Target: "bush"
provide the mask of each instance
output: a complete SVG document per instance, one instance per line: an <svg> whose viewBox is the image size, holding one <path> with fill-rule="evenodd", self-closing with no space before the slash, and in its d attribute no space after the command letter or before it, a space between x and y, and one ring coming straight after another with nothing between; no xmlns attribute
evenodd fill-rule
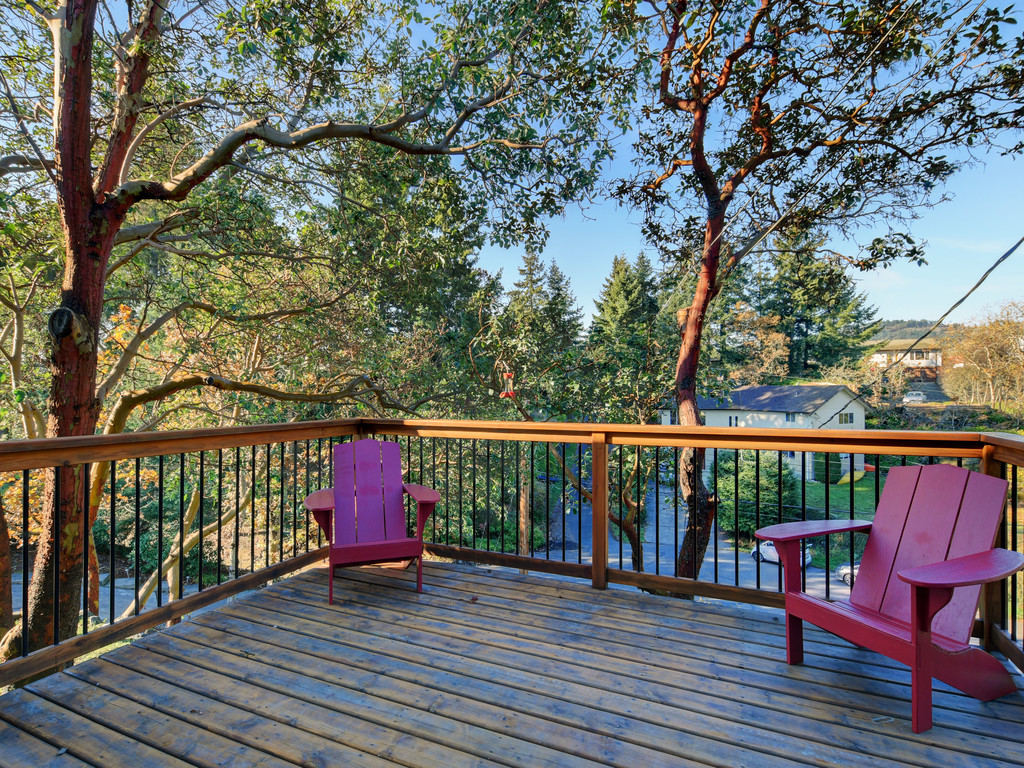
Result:
<svg viewBox="0 0 1024 768"><path fill-rule="evenodd" d="M781 487L781 505L785 508L798 506L800 500L798 479L786 461L781 461L781 483L779 470L780 466L775 454L763 455L758 468L757 452L752 450L739 451L739 468L736 476L736 451L719 451L717 471L718 524L721 529L737 537L752 538L758 527L777 522L780 503L779 492ZM738 499L736 494L738 476Z"/></svg>

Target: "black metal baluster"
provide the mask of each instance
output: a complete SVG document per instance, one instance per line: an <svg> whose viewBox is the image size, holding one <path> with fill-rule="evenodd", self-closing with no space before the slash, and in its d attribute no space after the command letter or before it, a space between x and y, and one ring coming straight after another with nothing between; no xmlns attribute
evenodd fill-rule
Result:
<svg viewBox="0 0 1024 768"><path fill-rule="evenodd" d="M528 550L531 557L535 554L534 546L535 510L535 491L536 487L535 468L535 443L531 441L529 450L530 454L529 458L530 470L530 486L528 490L529 529L528 532Z"/></svg>
<svg viewBox="0 0 1024 768"><path fill-rule="evenodd" d="M178 552L177 595L179 599L183 596L184 572L185 568L183 547L185 535L184 524L185 494L185 453L178 454L180 459L179 478L179 503L178 526Z"/></svg>
<svg viewBox="0 0 1024 768"><path fill-rule="evenodd" d="M164 557L164 489L165 457L161 454L158 458L158 518L157 522L158 532L158 559L156 588L157 608L163 605L163 583L164 571L163 567ZM110 489L113 495L113 483ZM113 536L110 541L113 545ZM111 470L113 473L113 462Z"/></svg>
<svg viewBox="0 0 1024 768"><path fill-rule="evenodd" d="M30 582L29 559L29 527L30 475L29 470L22 470L22 588L21 633L22 640L21 647L21 657L27 656L29 652L28 617L29 613L28 606L28 595Z"/></svg>
<svg viewBox="0 0 1024 768"><path fill-rule="evenodd" d="M310 447L309 440L306 439L304 453L304 493L307 497L310 493L310 480L309 475L310 453ZM303 509L304 531L304 551L308 553L310 540L309 531L309 519L310 515Z"/></svg>
<svg viewBox="0 0 1024 768"><path fill-rule="evenodd" d="M850 506L849 517L851 521L855 519L855 487L856 483L855 466L855 454L851 452L849 455L850 459L849 463L850 481L849 506ZM855 535L852 531L848 533L849 543L849 560L852 578L853 565L855 557L854 539ZM826 578L828 578L828 573L826 570Z"/></svg>
<svg viewBox="0 0 1024 768"><path fill-rule="evenodd" d="M89 598L89 573L91 569L89 554L90 550L91 528L89 521L91 506L89 464L82 464L82 470L84 499L82 512L83 518L83 560L84 564L83 573L82 618L82 634L88 634Z"/></svg>
<svg viewBox="0 0 1024 768"><path fill-rule="evenodd" d="M240 532L242 521L240 504L241 500L240 486L242 466L241 453L241 447L236 445L235 452L235 469L234 502L235 516L233 530L233 549L232 564L233 578L237 579L239 576L239 564Z"/></svg>
<svg viewBox="0 0 1024 768"><path fill-rule="evenodd" d="M500 500L499 525L499 551L506 552L505 533L505 522L507 510L506 503L506 485L505 481L506 469L506 445L505 441L501 441L500 446L499 472L500 482L499 496Z"/></svg>
<svg viewBox="0 0 1024 768"><path fill-rule="evenodd" d="M673 463L674 468L673 478L674 496L673 505L674 509L673 542L673 552L672 556L673 568L672 575L678 575L678 564L680 548L679 543L679 452L679 447L673 447Z"/></svg>
<svg viewBox="0 0 1024 768"><path fill-rule="evenodd" d="M777 461L776 467L777 473L777 485L776 489L777 495L777 520L779 523L783 522L783 476L782 455L782 451L776 451ZM778 592L783 592L783 572L780 565L778 577ZM805 550L805 545L801 541L801 564L803 561ZM803 572L802 566L800 571Z"/></svg>
<svg viewBox="0 0 1024 768"><path fill-rule="evenodd" d="M755 498L754 503L755 531L761 527L760 518L760 506L761 502L760 485L760 467L761 451L755 448L754 452L755 474ZM761 569L759 563L756 569L756 585L757 589L761 589Z"/></svg>
<svg viewBox="0 0 1024 768"><path fill-rule="evenodd" d="M110 544L108 554L109 562L108 567L109 571L108 584L108 623L112 624L115 619L115 582L116 578L115 565L116 509L116 461L110 461L110 498L109 521L109 540Z"/></svg>
<svg viewBox="0 0 1024 768"><path fill-rule="evenodd" d="M450 527L451 523L450 514L451 509L450 500L450 490L451 486L450 477L450 440L445 438L444 445L444 463L445 467L444 471L445 481L445 506L446 510L445 519L445 543L450 545L452 541Z"/></svg>
<svg viewBox="0 0 1024 768"><path fill-rule="evenodd" d="M473 461L473 504L470 513L473 517L473 523L470 532L473 549L476 549L476 476L477 472L476 461L476 440L474 439L469 441L470 447L470 451L472 451Z"/></svg>
<svg viewBox="0 0 1024 768"><path fill-rule="evenodd" d="M139 615L141 608L140 604L141 576L142 563L141 557L141 457L135 457L135 474L134 478L135 486L134 545L134 615Z"/></svg>
<svg viewBox="0 0 1024 768"><path fill-rule="evenodd" d="M825 453L825 474L826 476L824 490L825 518L826 520L830 519L830 509L831 465L831 453ZM830 552L832 540L831 534L824 537L825 547L825 593L826 601L830 596L830 587L828 575L831 573L830 558Z"/></svg>
<svg viewBox="0 0 1024 768"><path fill-rule="evenodd" d="M562 521L561 526L562 562L566 562L566 513L567 499L566 476L566 468L567 456L566 443L561 443L561 503Z"/></svg>
<svg viewBox="0 0 1024 768"><path fill-rule="evenodd" d="M258 447L254 444L252 447L250 487L249 493L250 499L250 573L255 572L255 549L256 527L256 490L257 468L257 453Z"/></svg>
<svg viewBox="0 0 1024 768"><path fill-rule="evenodd" d="M514 539L515 543L513 550L515 554L520 554L519 549L519 533L522 524L521 519L522 500L521 473L521 443L517 441L515 445L516 449L515 466L515 481L516 495L515 511L516 527L514 533Z"/></svg>
<svg viewBox="0 0 1024 768"><path fill-rule="evenodd" d="M205 521L204 517L205 497L205 451L199 451L198 500L198 540L197 544L198 570L198 591L202 591L204 586L204 539Z"/></svg>
<svg viewBox="0 0 1024 768"><path fill-rule="evenodd" d="M741 451L738 449L733 449L733 489L734 493L733 516L733 534L734 542L733 546L734 568L734 584L740 586L739 571L739 537L738 539L739 526L738 517L740 500L739 487L739 466L741 459ZM758 561L755 561L755 568L756 578L759 579L760 565Z"/></svg>
<svg viewBox="0 0 1024 768"><path fill-rule="evenodd" d="M218 448L217 491L217 528L216 535L217 547L216 570L216 584L222 584L223 541L223 448Z"/></svg>
<svg viewBox="0 0 1024 768"><path fill-rule="evenodd" d="M660 446L655 446L655 456L654 460L655 466L655 556L654 560L655 564L655 574L660 575Z"/></svg>
<svg viewBox="0 0 1024 768"><path fill-rule="evenodd" d="M280 443L280 455L279 459L280 465L279 504L279 562L283 562L284 558L285 516L284 510L286 491L286 478L287 476L285 462L286 451L285 442Z"/></svg>
<svg viewBox="0 0 1024 768"><path fill-rule="evenodd" d="M293 441L292 445L293 449L292 456L292 512L291 533L292 543L292 558L296 557L297 553L297 506L298 502L297 498L298 480L297 474L298 462L298 443Z"/></svg>
<svg viewBox="0 0 1024 768"><path fill-rule="evenodd" d="M624 477L623 466L625 446L618 446L618 487L616 490L618 514L619 525L618 526L618 567L621 571L623 567L623 529L622 525L623 511Z"/></svg>
<svg viewBox="0 0 1024 768"><path fill-rule="evenodd" d="M712 476L713 494L715 496L716 502L714 509L715 513L715 519L712 525L712 539L714 567L714 583L718 584L720 580L719 573L719 548L718 544L719 540L718 523L718 505L720 501L718 494L718 448L713 448Z"/></svg>
<svg viewBox="0 0 1024 768"><path fill-rule="evenodd" d="M544 453L545 459L545 479L544 483L545 491L545 520L544 524L545 538L545 555L546 559L550 559L550 444L545 443Z"/></svg>
<svg viewBox="0 0 1024 768"><path fill-rule="evenodd" d="M807 517L807 497L806 478L807 468L806 461L807 455L805 451L801 453L801 520L806 521ZM806 569L801 569L802 590L806 591Z"/></svg>
<svg viewBox="0 0 1024 768"><path fill-rule="evenodd" d="M459 455L458 467L459 477L459 547L463 546L464 539L466 512L463 499L462 474L462 439L461 436L456 444Z"/></svg>
<svg viewBox="0 0 1024 768"><path fill-rule="evenodd" d="M1011 522L1010 547L1013 552L1020 551L1018 547L1018 505L1019 501L1018 488L1018 468L1015 464L1012 468L1012 488L1011 497L1012 501L1010 509ZM1011 579L1011 609L1008 621L1011 637L1015 643L1018 639L1018 631L1017 627L1018 607L1017 597L1020 572L1016 572Z"/></svg>
<svg viewBox="0 0 1024 768"><path fill-rule="evenodd" d="M492 517L490 513L491 508L490 503L490 493L492 488L491 481L491 442L489 439L486 443L485 497L484 495L485 532L486 540L485 547L487 551L491 551L491 545L490 541L491 537L491 522Z"/></svg>
<svg viewBox="0 0 1024 768"><path fill-rule="evenodd" d="M272 477L271 473L272 457L272 444L268 443L266 447L266 456L265 489L266 493L265 498L265 521L264 532L265 554L265 566L269 568L270 562L270 548L272 489Z"/></svg>
<svg viewBox="0 0 1024 768"><path fill-rule="evenodd" d="M60 587L59 580L62 548L61 543L61 533L62 525L58 525L55 532L52 583L53 616L52 637L54 646L60 642ZM55 482L54 484L56 513L59 520L63 517L60 467L54 467Z"/></svg>
<svg viewBox="0 0 1024 768"><path fill-rule="evenodd" d="M582 492L583 484L582 459L582 443L577 443L577 477L580 484L580 491L578 494L579 502L577 512L577 526L578 530L577 547L577 558L578 564L582 564L582 535L583 527L582 516L583 496Z"/></svg>

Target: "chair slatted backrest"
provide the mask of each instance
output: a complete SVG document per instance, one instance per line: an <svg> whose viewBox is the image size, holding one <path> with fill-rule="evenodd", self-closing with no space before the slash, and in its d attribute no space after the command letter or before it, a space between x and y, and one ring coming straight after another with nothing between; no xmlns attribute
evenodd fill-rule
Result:
<svg viewBox="0 0 1024 768"><path fill-rule="evenodd" d="M1003 512L1007 489L1007 481L954 466L940 465L895 467L889 470L851 596L852 603L908 622L910 617L911 586L897 577L898 571L992 549ZM969 639L981 586L956 588L952 601L937 614L932 625L933 633L964 642Z"/></svg>
<svg viewBox="0 0 1024 768"><path fill-rule="evenodd" d="M408 537L403 501L403 487L400 449L397 443L366 439L334 446L335 473L334 482L335 509L334 544L354 544L399 539Z"/></svg>

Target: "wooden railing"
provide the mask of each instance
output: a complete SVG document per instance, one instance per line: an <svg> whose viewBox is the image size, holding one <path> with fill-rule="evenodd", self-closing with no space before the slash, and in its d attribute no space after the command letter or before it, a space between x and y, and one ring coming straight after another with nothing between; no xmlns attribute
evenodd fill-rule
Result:
<svg viewBox="0 0 1024 768"><path fill-rule="evenodd" d="M784 511L781 489L774 506L753 505L766 524L789 514L807 514L807 457L843 455L851 472L866 461L877 467L875 499L886 457L908 457L908 461L958 461L1011 480L1011 497L1001 545L1021 549L1017 515L1017 467L1024 466L1024 439L1002 434L876 431L719 429L626 425L359 419L223 429L0 443L0 469L25 487L25 523L31 514L28 485L54 466L81 465L87 473L101 463L113 462L102 503L135 493L134 530L126 523L135 545L135 595L140 590L140 497L158 511L160 576L164 576L164 464L179 473L167 533L172 542L181 524L187 480L197 485L200 528L206 507L218 523L199 539L199 575L203 573L202 541L208 541L217 583L200 583L194 595L157 589L155 606L116 621L113 600L105 625L97 629L84 622L83 634L0 665L0 685L9 684L308 565L325 556L300 509L306 491L330 484L329 452L335 441L374 434L401 443L411 479L436 487L443 497L428 533L428 551L438 556L588 579L596 589L619 583L653 591L781 606L780 583L762 583L760 567L746 584L739 571L752 559L733 539L727 560L713 540L707 578L687 579L675 577L676 539L658 541L660 531L679 531L687 514L677 492L680 450L706 448L705 479L715 492L721 484L718 459L733 451L753 451L759 466L805 465L800 482L804 503ZM985 641L1024 667L1018 627L1023 615L1018 580L986 594L979 630ZM639 528L653 533L653 542L636 537L636 560L623 524L623 490L628 488L649 516ZM832 509L826 483L824 515L869 515L874 509L857 508L852 483L846 507ZM15 554L27 589L30 567L26 537ZM835 562L825 548L824 589L828 592ZM250 556L239 561L239 530L249 538ZM221 529L222 510L234 508L235 516ZM741 501L736 494L730 512L738 517ZM253 541L265 542L262 564ZM120 513L110 507L111 532ZM117 462L135 464L117 475ZM176 569L180 587L185 558ZM248 513L240 496L250 493ZM266 493L265 503L257 503L257 491Z"/></svg>

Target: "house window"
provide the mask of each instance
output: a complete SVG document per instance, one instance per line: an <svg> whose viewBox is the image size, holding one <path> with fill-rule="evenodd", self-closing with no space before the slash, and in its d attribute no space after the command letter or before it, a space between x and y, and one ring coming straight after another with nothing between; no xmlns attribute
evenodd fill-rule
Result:
<svg viewBox="0 0 1024 768"><path fill-rule="evenodd" d="M839 425L852 425L854 422L854 413L839 413Z"/></svg>
<svg viewBox="0 0 1024 768"><path fill-rule="evenodd" d="M729 416L729 427L735 426L739 426L740 420L738 416Z"/></svg>
<svg viewBox="0 0 1024 768"><path fill-rule="evenodd" d="M788 423L795 423L797 419L797 414L792 412L787 412L785 416L785 421Z"/></svg>
<svg viewBox="0 0 1024 768"><path fill-rule="evenodd" d="M925 352L920 350L913 350L911 353L911 360L922 360L926 359Z"/></svg>

